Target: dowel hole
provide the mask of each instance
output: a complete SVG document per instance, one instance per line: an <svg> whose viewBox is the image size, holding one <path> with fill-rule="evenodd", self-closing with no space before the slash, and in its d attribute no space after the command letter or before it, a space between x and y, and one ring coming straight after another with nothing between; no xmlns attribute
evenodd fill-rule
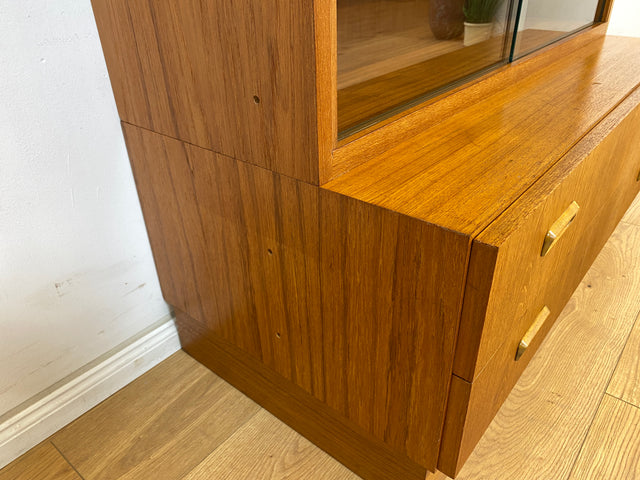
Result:
<svg viewBox="0 0 640 480"><path fill-rule="evenodd" d="M281 338L281 334L280 332L276 332L276 336L279 340Z"/></svg>
<svg viewBox="0 0 640 480"><path fill-rule="evenodd" d="M261 100L260 99L256 94L255 96L254 94L253 99L256 104L259 104Z"/></svg>
<svg viewBox="0 0 640 480"><path fill-rule="evenodd" d="M267 251L269 255L273 255L273 251L271 249L267 249Z"/></svg>

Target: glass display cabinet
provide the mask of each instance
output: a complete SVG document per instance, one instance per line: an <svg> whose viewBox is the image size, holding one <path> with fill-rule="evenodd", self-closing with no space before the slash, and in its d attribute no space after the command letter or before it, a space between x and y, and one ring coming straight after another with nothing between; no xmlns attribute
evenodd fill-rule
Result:
<svg viewBox="0 0 640 480"><path fill-rule="evenodd" d="M640 40L605 36L611 1L582 0L271 0L92 0L95 14L164 297L174 308L182 346L189 353L366 480L423 480L430 470L456 476L600 250L640 189Z"/></svg>
<svg viewBox="0 0 640 480"><path fill-rule="evenodd" d="M427 99L459 86L490 69L514 60L600 21L603 14L603 3L596 0L566 0L561 2L546 0L425 0L404 1L383 0L337 0L337 61L338 123L339 137L343 138L423 102Z"/></svg>

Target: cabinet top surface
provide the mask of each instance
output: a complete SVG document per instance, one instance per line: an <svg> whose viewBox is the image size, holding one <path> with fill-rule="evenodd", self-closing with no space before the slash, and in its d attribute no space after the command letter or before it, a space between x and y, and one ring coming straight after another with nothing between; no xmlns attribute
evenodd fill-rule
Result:
<svg viewBox="0 0 640 480"><path fill-rule="evenodd" d="M494 93L473 104L467 105L456 113L326 184L324 188L474 237L512 203L640 83L640 38L607 37L595 41L511 84L499 86Z"/></svg>

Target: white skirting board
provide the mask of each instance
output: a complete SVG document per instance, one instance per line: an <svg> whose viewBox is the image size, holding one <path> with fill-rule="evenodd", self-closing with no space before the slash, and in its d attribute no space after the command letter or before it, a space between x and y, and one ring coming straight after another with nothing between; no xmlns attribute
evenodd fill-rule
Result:
<svg viewBox="0 0 640 480"><path fill-rule="evenodd" d="M173 319L161 322L149 331L109 352L78 373L70 376L41 398L28 404L0 422L0 469L123 387L166 358L180 349L177 332Z"/></svg>

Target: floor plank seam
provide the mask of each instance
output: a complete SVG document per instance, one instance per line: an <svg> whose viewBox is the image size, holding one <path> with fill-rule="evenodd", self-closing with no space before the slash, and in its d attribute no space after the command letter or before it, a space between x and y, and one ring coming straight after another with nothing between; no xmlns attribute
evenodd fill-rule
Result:
<svg viewBox="0 0 640 480"><path fill-rule="evenodd" d="M640 326L639 320L640 316L640 310L636 314L636 315L632 325L626 338L615 365L608 380L605 388L604 393L607 394L612 380L617 370L630 338L634 331L637 326Z"/></svg>
<svg viewBox="0 0 640 480"><path fill-rule="evenodd" d="M56 450L68 465L71 467L81 480L85 480L85 479L76 468L67 458L61 450L54 444L52 440L49 440L49 442Z"/></svg>
<svg viewBox="0 0 640 480"><path fill-rule="evenodd" d="M231 439L252 420L254 419L254 417L264 410L261 406L256 412L251 415L234 430L226 439L217 445L214 449L207 453L199 460L195 464L192 468L183 475L180 480L187 478L206 461L206 459L217 451Z"/></svg>
<svg viewBox="0 0 640 480"><path fill-rule="evenodd" d="M611 394L607 392L605 392L605 395L609 396L611 398L635 408L636 409L640 410L640 406L634 404L628 401Z"/></svg>
<svg viewBox="0 0 640 480"><path fill-rule="evenodd" d="M602 405L603 400L607 394L606 389L602 393L598 406L594 410L592 417L588 423L589 427L585 431L584 435L580 443L580 447L577 451L575 457L571 463L571 467L568 471L567 475L564 480L570 479L585 446L587 439Z"/></svg>
<svg viewBox="0 0 640 480"><path fill-rule="evenodd" d="M606 385L603 391L597 408L595 409L592 417L588 424L589 426L585 432L584 436L580 443L580 447L572 463L565 480L570 478L583 451L585 444L594 422L601 407L605 396L608 396L612 398L617 398L607 393L612 378L613 378L626 347L630 337L638 322L638 318L640 318L640 310L636 315L625 341L621 349L614 367L612 369ZM624 402L624 400L619 399L620 400Z"/></svg>

